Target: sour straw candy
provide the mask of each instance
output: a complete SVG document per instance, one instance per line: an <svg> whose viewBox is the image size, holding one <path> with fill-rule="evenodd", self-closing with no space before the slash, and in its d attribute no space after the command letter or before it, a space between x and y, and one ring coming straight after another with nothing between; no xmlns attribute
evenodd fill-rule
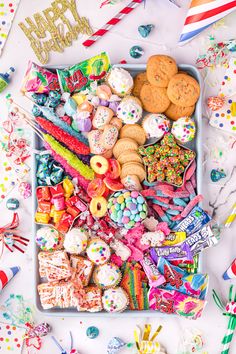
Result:
<svg viewBox="0 0 236 354"><path fill-rule="evenodd" d="M91 37L84 42L82 43L85 47L89 47L93 44L110 30L114 26L121 21L124 17L135 9L143 0L134 0L131 2L125 7L116 15L110 20L100 29L94 33L93 34Z"/></svg>
<svg viewBox="0 0 236 354"><path fill-rule="evenodd" d="M55 152L66 160L68 164L69 165L77 171L84 177L90 180L94 180L94 173L92 169L88 166L78 159L78 157L69 150L64 147L52 137L50 135L46 134L44 136L45 141L47 142L51 149L55 151Z"/></svg>
<svg viewBox="0 0 236 354"><path fill-rule="evenodd" d="M236 6L235 1L229 0L213 0L215 1L209 0L192 0L190 6L184 25L179 42L180 44L184 44L192 39L215 22L219 20L235 10Z"/></svg>
<svg viewBox="0 0 236 354"><path fill-rule="evenodd" d="M76 138L72 136L68 133L59 127L58 127L51 122L46 119L41 117L36 117L36 121L44 131L45 131L56 139L61 142L65 145L72 151L78 154L89 155L90 151L89 147L87 146L82 142L81 142Z"/></svg>

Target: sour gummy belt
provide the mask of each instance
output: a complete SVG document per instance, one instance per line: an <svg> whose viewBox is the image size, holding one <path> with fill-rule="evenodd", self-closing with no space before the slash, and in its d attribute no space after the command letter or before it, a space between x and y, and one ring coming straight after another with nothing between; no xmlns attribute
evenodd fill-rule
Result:
<svg viewBox="0 0 236 354"><path fill-rule="evenodd" d="M67 68L63 69L58 69L57 72L62 92L77 92L81 90L86 88L92 81L99 80L103 79L107 73L110 68L111 64L110 65L110 60L106 52L100 54L84 61Z"/></svg>

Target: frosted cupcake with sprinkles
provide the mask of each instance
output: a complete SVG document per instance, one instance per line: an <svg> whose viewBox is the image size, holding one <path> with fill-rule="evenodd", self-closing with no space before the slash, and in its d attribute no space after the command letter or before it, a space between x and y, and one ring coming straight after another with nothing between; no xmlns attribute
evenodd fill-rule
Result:
<svg viewBox="0 0 236 354"><path fill-rule="evenodd" d="M172 127L171 132L177 141L182 144L187 143L193 140L195 136L196 128L195 123L192 118L188 117L181 117L183 118L179 118L178 120L174 122Z"/></svg>
<svg viewBox="0 0 236 354"><path fill-rule="evenodd" d="M98 238L93 238L89 243L86 251L88 259L93 262L93 263L98 265L107 263L109 261L111 254L110 248L108 244L102 240Z"/></svg>
<svg viewBox="0 0 236 354"><path fill-rule="evenodd" d="M134 84L133 79L129 72L122 68L113 67L115 68L112 68L107 77L107 83L110 87L113 93L121 97L123 97L131 93Z"/></svg>

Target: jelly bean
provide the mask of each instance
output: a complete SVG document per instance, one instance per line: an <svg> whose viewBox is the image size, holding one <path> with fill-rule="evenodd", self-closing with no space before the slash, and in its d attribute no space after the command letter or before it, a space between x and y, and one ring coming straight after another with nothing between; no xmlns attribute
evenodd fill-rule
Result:
<svg viewBox="0 0 236 354"><path fill-rule="evenodd" d="M131 194L132 199L133 198L137 198L139 195L140 194L136 191L132 191Z"/></svg>
<svg viewBox="0 0 236 354"><path fill-rule="evenodd" d="M124 197L123 196L119 196L117 199L117 203L122 204L124 201Z"/></svg>
<svg viewBox="0 0 236 354"><path fill-rule="evenodd" d="M141 212L143 209L142 205L140 204L139 203L137 207L139 212Z"/></svg>
<svg viewBox="0 0 236 354"><path fill-rule="evenodd" d="M129 217L125 216L122 218L122 223L126 224L127 223L129 222Z"/></svg>
<svg viewBox="0 0 236 354"><path fill-rule="evenodd" d="M128 225L129 227L133 227L135 224L136 223L132 220L130 221L129 221Z"/></svg>
<svg viewBox="0 0 236 354"><path fill-rule="evenodd" d="M125 209L125 205L124 201L121 205L121 210L124 210Z"/></svg>
<svg viewBox="0 0 236 354"><path fill-rule="evenodd" d="M130 217L130 220L134 220L135 219L135 215L133 213Z"/></svg>
<svg viewBox="0 0 236 354"><path fill-rule="evenodd" d="M136 210L136 208L137 208L135 203L130 203L129 209L132 211L132 210Z"/></svg>
<svg viewBox="0 0 236 354"><path fill-rule="evenodd" d="M115 208L116 210L120 210L120 204L116 203L118 204L115 204Z"/></svg>
<svg viewBox="0 0 236 354"><path fill-rule="evenodd" d="M123 195L126 200L129 196L130 198L130 191L129 193L128 191L123 194Z"/></svg>
<svg viewBox="0 0 236 354"><path fill-rule="evenodd" d="M140 215L141 219L145 219L147 215L145 212L140 212Z"/></svg>
<svg viewBox="0 0 236 354"><path fill-rule="evenodd" d="M139 215L135 215L135 219L134 217L135 222L139 222L141 219Z"/></svg>
<svg viewBox="0 0 236 354"><path fill-rule="evenodd" d="M138 196L137 198L137 202L140 204L143 204L144 202L144 198L142 196Z"/></svg>
<svg viewBox="0 0 236 354"><path fill-rule="evenodd" d="M124 210L124 215L126 216L130 216L131 214L132 213L128 210Z"/></svg>

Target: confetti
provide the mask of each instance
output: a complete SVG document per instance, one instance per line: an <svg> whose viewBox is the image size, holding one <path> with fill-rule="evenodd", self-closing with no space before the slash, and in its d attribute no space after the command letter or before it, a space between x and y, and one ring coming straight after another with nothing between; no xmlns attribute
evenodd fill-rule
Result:
<svg viewBox="0 0 236 354"><path fill-rule="evenodd" d="M0 335L1 333L0 340L0 352L3 353L7 353L14 352L14 354L20 354L22 353L23 341L24 341L25 329L20 327L10 325L6 323L0 322Z"/></svg>
<svg viewBox="0 0 236 354"><path fill-rule="evenodd" d="M13 21L15 15L20 2L20 0L14 0L8 1L0 0L0 25L1 23L0 32L0 56L1 56L4 46L8 38L9 34Z"/></svg>

